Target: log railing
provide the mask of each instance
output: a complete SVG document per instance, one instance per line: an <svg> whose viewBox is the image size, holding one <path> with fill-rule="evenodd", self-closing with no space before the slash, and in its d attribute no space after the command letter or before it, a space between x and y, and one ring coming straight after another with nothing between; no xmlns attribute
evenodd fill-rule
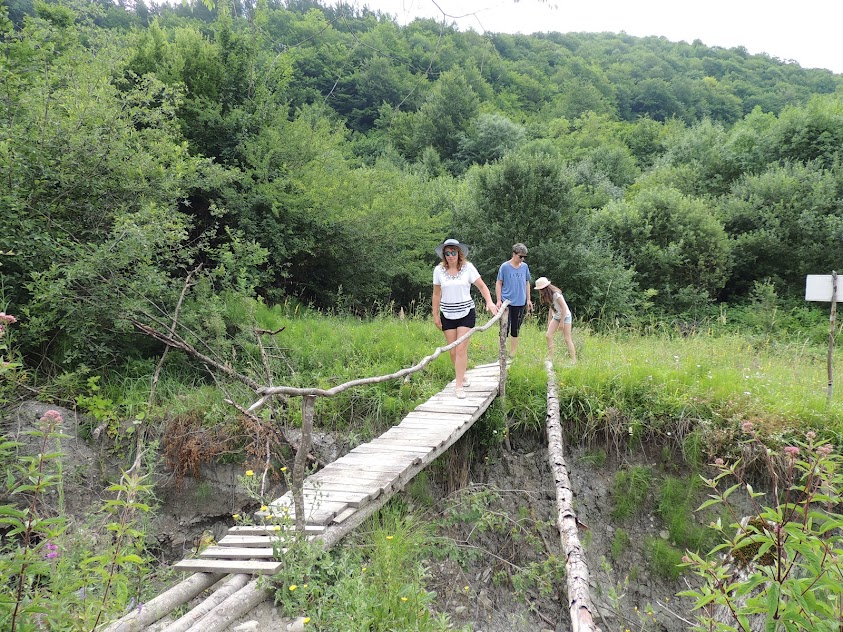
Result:
<svg viewBox="0 0 843 632"><path fill-rule="evenodd" d="M279 395L302 397L302 438L296 451L291 483L296 515L296 529L303 534L305 528L303 490L305 464L310 450L315 404L318 397L332 397L354 387L399 379L420 371L443 353L449 351L479 332L485 331L496 323L500 324L499 362L500 366L499 395L504 396L507 367L506 351L507 318L510 301L506 300L502 305L497 314L482 326L474 327L450 344L436 348L434 352L412 366L387 375L356 379L328 389L279 386L262 386L200 354L186 343L170 335L163 334L146 325L135 322L137 328L167 345L187 352L208 366L218 368L251 387L260 398L248 408L238 407L242 412L252 415L273 397ZM218 632L224 629L236 618L245 614L268 597L269 592L247 574L236 574L231 577L225 586L216 590L214 595L166 628L164 632L178 632L198 630L202 632ZM221 580L225 575L212 573L197 573L179 583L146 604L102 628L103 632L138 632L146 628ZM322 540L323 548L331 548L342 537L339 533ZM384 500L372 503L365 515L370 514L383 504ZM347 528L357 523L349 521Z"/></svg>

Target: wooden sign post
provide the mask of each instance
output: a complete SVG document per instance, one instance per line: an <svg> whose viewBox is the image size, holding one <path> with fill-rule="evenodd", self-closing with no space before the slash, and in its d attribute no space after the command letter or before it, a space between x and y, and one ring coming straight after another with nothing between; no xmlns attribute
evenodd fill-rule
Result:
<svg viewBox="0 0 843 632"><path fill-rule="evenodd" d="M834 270L830 275L807 275L806 281L805 301L831 302L829 344L827 360L828 383L827 390L827 405L831 402L833 390L833 359L834 339L836 320L836 305L838 293L838 276Z"/></svg>

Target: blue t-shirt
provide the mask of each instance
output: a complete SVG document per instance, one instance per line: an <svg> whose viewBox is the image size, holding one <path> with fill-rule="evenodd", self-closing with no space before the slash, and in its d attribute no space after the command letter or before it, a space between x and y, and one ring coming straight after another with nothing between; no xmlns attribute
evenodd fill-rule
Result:
<svg viewBox="0 0 843 632"><path fill-rule="evenodd" d="M527 301L526 288L527 282L531 280L529 269L526 262L522 262L518 268L513 267L508 260L500 266L497 279L502 281L500 301L509 300L512 306L525 306Z"/></svg>

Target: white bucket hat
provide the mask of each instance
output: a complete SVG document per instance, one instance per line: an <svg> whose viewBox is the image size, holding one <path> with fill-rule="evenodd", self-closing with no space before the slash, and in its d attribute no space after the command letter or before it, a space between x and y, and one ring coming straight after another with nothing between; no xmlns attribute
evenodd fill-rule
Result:
<svg viewBox="0 0 843 632"><path fill-rule="evenodd" d="M540 290L550 285L550 280L546 277L542 276L536 280L535 285L535 289Z"/></svg>
<svg viewBox="0 0 843 632"><path fill-rule="evenodd" d="M469 250L468 245L462 243L455 239L447 239L440 245L436 247L435 252L440 259L444 258L443 251L446 246L457 246L462 252L464 257L468 257L468 252Z"/></svg>

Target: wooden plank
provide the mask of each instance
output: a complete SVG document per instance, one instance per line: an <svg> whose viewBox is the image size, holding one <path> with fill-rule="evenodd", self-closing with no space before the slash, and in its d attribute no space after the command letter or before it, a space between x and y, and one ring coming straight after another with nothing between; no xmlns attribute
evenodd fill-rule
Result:
<svg viewBox="0 0 843 632"><path fill-rule="evenodd" d="M204 550L200 554L200 558L231 559L275 558L275 548L243 547L238 547L220 546L216 547L212 546ZM284 552L288 549L280 549L279 554Z"/></svg>
<svg viewBox="0 0 843 632"><path fill-rule="evenodd" d="M366 446L358 446L353 453L357 454L377 456L383 454L391 454L395 453L407 455L416 459L420 458L430 451L425 447L421 447L407 444L403 445L387 444L371 445L367 444Z"/></svg>
<svg viewBox="0 0 843 632"><path fill-rule="evenodd" d="M415 411L408 414L404 419L437 420L454 422L471 420L472 414L467 412L451 413L440 411L435 411L431 412L425 411Z"/></svg>
<svg viewBox="0 0 843 632"><path fill-rule="evenodd" d="M361 471L354 475L353 479L349 477L347 464L341 463L337 460L327 465L312 476L308 478L308 481L320 481L326 478L331 478L337 480L370 480L375 481L389 478L390 472L374 471Z"/></svg>
<svg viewBox="0 0 843 632"><path fill-rule="evenodd" d="M357 511L351 508L350 508L339 514L333 518L333 523L340 523L353 515Z"/></svg>
<svg viewBox="0 0 843 632"><path fill-rule="evenodd" d="M378 496L381 492L383 487L380 485L361 487L344 486L334 483L335 484L321 486L317 489L309 488L305 488L304 493L306 495L322 494L326 496L344 495L353 496L365 501L372 500Z"/></svg>
<svg viewBox="0 0 843 632"><path fill-rule="evenodd" d="M434 412L453 413L462 414L467 412L465 411L473 411L477 410L477 406L464 406L448 405L443 402L441 403L436 402L430 403L429 402L415 407L414 412Z"/></svg>
<svg viewBox="0 0 843 632"><path fill-rule="evenodd" d="M286 531L295 532L294 526L285 527L281 525L268 524L270 525L240 525L229 528L227 535L278 535L278 531ZM325 526L307 525L305 532L307 534L316 534L324 532Z"/></svg>
<svg viewBox="0 0 843 632"><path fill-rule="evenodd" d="M420 447L410 444L405 444L404 446L386 443L378 444L374 442L357 445L351 452L352 453L358 452L366 454L370 453L373 451L381 451L385 450L390 451L409 452L424 453L429 452L424 447Z"/></svg>
<svg viewBox="0 0 843 632"><path fill-rule="evenodd" d="M359 507L371 501L372 497L371 493L354 494L350 494L339 492L332 492L332 493L324 495L325 500L331 502L343 502L352 507Z"/></svg>
<svg viewBox="0 0 843 632"><path fill-rule="evenodd" d="M372 442L373 444L377 443L379 445L385 443L389 443L397 445L405 445L410 444L419 447L426 448L430 451L438 446L438 442L434 441L421 441L415 440L411 441L399 434L386 437L382 436L376 440Z"/></svg>
<svg viewBox="0 0 843 632"><path fill-rule="evenodd" d="M240 548L247 547L271 547L276 542L283 542L287 540L282 537L273 536L239 535L226 535L217 542L218 545L224 547L236 547Z"/></svg>
<svg viewBox="0 0 843 632"><path fill-rule="evenodd" d="M374 472L400 473L407 468L408 463L394 459L385 459L379 462L372 459L368 459L359 455L350 456L346 455L331 464L339 467L343 467L348 470L357 471L363 469Z"/></svg>
<svg viewBox="0 0 843 632"><path fill-rule="evenodd" d="M174 569L187 572L222 573L273 574L279 572L283 564L281 562L257 561L219 560L197 559L191 560L183 560L173 565Z"/></svg>

